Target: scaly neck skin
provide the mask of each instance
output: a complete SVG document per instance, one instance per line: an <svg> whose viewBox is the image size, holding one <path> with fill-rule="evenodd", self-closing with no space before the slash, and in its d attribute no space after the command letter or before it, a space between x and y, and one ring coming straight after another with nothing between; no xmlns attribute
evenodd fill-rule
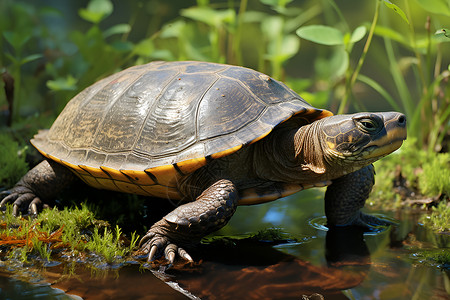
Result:
<svg viewBox="0 0 450 300"><path fill-rule="evenodd" d="M296 158L300 163L305 171L310 173L311 176L320 180L332 180L360 169L371 163L367 161L358 162L338 155L329 148L324 137L323 124L327 119L322 119L302 127L297 130L294 136L294 146L296 153Z"/></svg>
<svg viewBox="0 0 450 300"><path fill-rule="evenodd" d="M255 153L253 161L256 177L271 181L297 183L312 183L331 179L328 172L330 169L322 142L320 128L320 120L296 129L281 128L263 140L255 146Z"/></svg>

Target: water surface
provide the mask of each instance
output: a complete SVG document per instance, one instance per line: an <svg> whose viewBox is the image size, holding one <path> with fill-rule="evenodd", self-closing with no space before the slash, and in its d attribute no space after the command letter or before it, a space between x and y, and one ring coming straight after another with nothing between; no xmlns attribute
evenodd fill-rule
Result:
<svg viewBox="0 0 450 300"><path fill-rule="evenodd" d="M381 212L400 221L399 226L393 226L375 234L366 234L357 228L343 228L327 231L323 224L323 190L308 190L275 202L255 206L239 207L235 215L227 226L215 234L215 242L202 244L191 254L197 262L193 265L177 265L167 270L156 268L134 262L120 266L97 269L80 264L56 264L50 267L41 267L33 265L0 268L0 295L6 299L93 299L301 299L303 295L321 294L327 299L449 299L449 269L420 263L414 256L418 249L440 247L447 250L450 244L448 236L438 236L428 231L417 223L417 215L405 212L396 214ZM247 239L248 235L268 228L279 228L288 238L277 241Z"/></svg>

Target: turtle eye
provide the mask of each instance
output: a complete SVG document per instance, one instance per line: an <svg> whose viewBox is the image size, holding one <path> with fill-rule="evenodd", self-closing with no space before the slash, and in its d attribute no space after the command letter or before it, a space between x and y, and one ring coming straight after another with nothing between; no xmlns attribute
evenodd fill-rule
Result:
<svg viewBox="0 0 450 300"><path fill-rule="evenodd" d="M358 123L359 126L358 127L362 130L370 133L378 130L378 126L376 122L370 119L360 119Z"/></svg>

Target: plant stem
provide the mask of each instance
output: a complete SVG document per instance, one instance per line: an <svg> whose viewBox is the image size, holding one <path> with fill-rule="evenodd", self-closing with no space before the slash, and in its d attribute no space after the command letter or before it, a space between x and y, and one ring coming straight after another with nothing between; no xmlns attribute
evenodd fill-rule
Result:
<svg viewBox="0 0 450 300"><path fill-rule="evenodd" d="M421 82L422 82L423 94L427 94L427 88L428 86L427 81L425 78L421 59L420 54L417 49L417 47L415 35L415 30L413 25L411 21L410 27L409 25L411 32L411 43L413 47L414 53L416 57L417 61L417 65ZM427 32L427 37L428 41L427 50L427 57L430 57L431 53L430 54L431 38L431 33L428 27ZM405 5L405 9L407 14L408 19L411 19L411 15L408 1L406 0L404 1Z"/></svg>
<svg viewBox="0 0 450 300"><path fill-rule="evenodd" d="M235 63L240 66L242 65L242 55L240 47L242 29L243 21L243 17L245 13L247 8L248 0L241 0L240 3L239 10L237 18L237 25L233 40L233 49L232 54L233 54L230 60L231 63Z"/></svg>
<svg viewBox="0 0 450 300"><path fill-rule="evenodd" d="M378 19L381 2L381 0L377 0L377 2L374 15L368 35L366 42L364 46L362 54L354 71L350 79L347 83L344 97L340 105L338 110L338 114L342 114L347 109L347 105L349 97L357 78L363 64L371 43L374 32Z"/></svg>

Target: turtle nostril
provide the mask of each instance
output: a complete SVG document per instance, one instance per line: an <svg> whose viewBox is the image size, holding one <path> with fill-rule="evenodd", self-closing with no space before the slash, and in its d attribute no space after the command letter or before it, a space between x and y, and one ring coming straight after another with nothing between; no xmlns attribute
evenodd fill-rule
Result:
<svg viewBox="0 0 450 300"><path fill-rule="evenodd" d="M404 115L400 115L398 119L398 123L399 125L404 126L406 125L406 117Z"/></svg>

